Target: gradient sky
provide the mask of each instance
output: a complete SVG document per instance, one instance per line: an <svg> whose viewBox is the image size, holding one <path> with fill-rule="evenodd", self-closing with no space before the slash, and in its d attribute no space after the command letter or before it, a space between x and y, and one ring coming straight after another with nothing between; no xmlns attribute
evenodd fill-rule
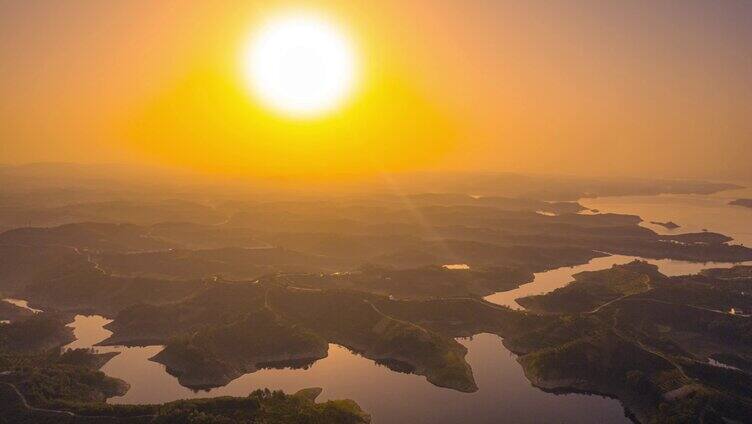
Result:
<svg viewBox="0 0 752 424"><path fill-rule="evenodd" d="M315 1L301 2L190 0L89 0L0 0L0 163L51 161L153 163L229 173L285 174L418 169L487 170L752 180L752 2L746 1L445 1ZM289 122L262 111L237 83L237 57L243 38L269 13L288 7L305 7L333 16L357 42L368 72L361 91L339 115L314 123Z"/></svg>

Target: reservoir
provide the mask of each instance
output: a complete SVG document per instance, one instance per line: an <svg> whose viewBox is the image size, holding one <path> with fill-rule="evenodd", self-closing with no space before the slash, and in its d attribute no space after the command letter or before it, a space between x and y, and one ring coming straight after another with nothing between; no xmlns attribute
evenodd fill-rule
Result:
<svg viewBox="0 0 752 424"><path fill-rule="evenodd" d="M205 391L194 391L179 385L177 379L168 373L164 366L148 360L161 350L163 346L127 347L94 347L101 352L119 352L101 370L108 375L126 380L132 387L124 396L109 399L109 403L158 403L187 398L223 396L244 396L258 388L280 389L290 393L308 387L323 387L319 400L351 398L371 415L375 424L407 423L426 424L474 423L487 424L503 422L524 423L630 423L618 401L597 395L577 394L557 395L537 389L527 380L515 356L503 346L501 338L490 333L459 340L468 350L467 359L472 368L479 390L474 393L463 393L429 384L424 377L396 372L358 355L339 345L330 344L327 357L304 369L266 369L241 376L225 386ZM708 196L641 196L587 199L580 200L586 207L599 209L601 213L615 212L640 215L646 222L642 224L660 233L680 233L707 230L721 232L734 238L736 243L752 244L752 210L726 204L735 197L752 197L746 192L729 192ZM514 290L496 293L486 297L487 301L519 309L516 298L549 292L570 282L573 274L584 271L594 271L642 258L620 255L592 259L589 263L536 273L533 281ZM107 338L111 333L102 327L110 321L100 316L77 315L72 324L76 338L68 348L88 348ZM698 263L669 260L647 260L667 275L693 274L710 267L731 267L731 263ZM647 223L651 221L673 221L682 226L678 229L670 230ZM467 264L446 264L448 269L468 269ZM12 303L29 308L23 300L12 299Z"/></svg>
<svg viewBox="0 0 752 424"><path fill-rule="evenodd" d="M676 234L698 232L705 230L719 232L733 238L731 243L735 243L752 246L752 209L729 205L732 200L745 197L752 198L752 189L747 188L736 190L730 190L710 195L669 195L647 196L623 196L579 199L580 203L587 208L596 209L601 213L612 213L638 215L643 219L641 225L661 234ZM572 275L580 272L601 270L617 264L623 264L636 260L646 260L652 264L657 265L661 273L670 276L693 274L707 268L727 268L736 264L730 263L707 262L703 263L664 259L658 260L621 255L610 256L592 259L589 263L572 267L565 267L534 274L534 281L511 291L499 292L485 297L487 301L515 309L522 309L515 299L527 296L548 293L573 281ZM681 227L671 230L650 222L669 222L677 222Z"/></svg>
<svg viewBox="0 0 752 424"><path fill-rule="evenodd" d="M498 335L480 334L472 338L458 340L469 350L467 358L472 367L479 390L474 393L464 393L432 385L422 376L394 372L341 346L330 344L328 357L316 362L307 369L266 369L242 376L225 386L205 391L193 391L179 385L176 378L167 373L164 366L148 360L161 350L162 346L132 347L95 347L100 352L120 352L101 369L107 374L127 381L132 386L124 396L109 399L109 403L157 403L186 398L225 396L244 396L258 388L280 389L290 393L308 387L324 388L319 400L351 398L372 415L374 424L409 423L453 424L467 422L489 424L501 422L530 423L552 422L563 423L629 423L619 402L602 396L579 394L556 395L534 388L526 378L514 355L503 346ZM77 340L67 347L89 347L108 336L110 332L102 327L108 320L100 316L78 316L72 324Z"/></svg>
<svg viewBox="0 0 752 424"><path fill-rule="evenodd" d="M669 276L695 274L706 268L727 268L733 266L733 263L717 262L709 262L703 263L664 259L660 260L648 259L633 256L619 255L611 255L611 256L595 258L585 264L571 267L563 267L534 274L534 280L515 289L507 291L494 293L483 298L489 302L509 307L513 309L524 309L514 300L523 297L544 294L566 285L574 280L573 275L585 271L595 271L609 268L614 265L624 264L637 260L644 260L659 267L659 272Z"/></svg>

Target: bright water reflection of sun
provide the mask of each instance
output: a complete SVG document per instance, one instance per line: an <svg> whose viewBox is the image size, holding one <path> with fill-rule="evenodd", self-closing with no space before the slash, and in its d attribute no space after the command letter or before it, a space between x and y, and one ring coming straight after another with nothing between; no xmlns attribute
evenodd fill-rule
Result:
<svg viewBox="0 0 752 424"><path fill-rule="evenodd" d="M292 117L307 118L319 116L336 110L352 92L357 78L357 64L355 51L350 41L334 23L315 14L295 13L272 18L259 28L245 44L242 58L243 74L248 86L265 106Z"/></svg>

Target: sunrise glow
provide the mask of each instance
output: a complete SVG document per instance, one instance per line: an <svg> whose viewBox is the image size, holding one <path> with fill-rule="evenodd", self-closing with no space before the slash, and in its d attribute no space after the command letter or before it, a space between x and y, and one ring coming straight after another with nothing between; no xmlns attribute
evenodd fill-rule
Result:
<svg viewBox="0 0 752 424"><path fill-rule="evenodd" d="M296 13L273 18L255 30L245 46L242 57L243 74L250 90L264 105L278 112L295 117L312 117L322 115L339 107L351 93L356 80L357 69L354 49L350 41L336 25L325 18L307 13Z"/></svg>

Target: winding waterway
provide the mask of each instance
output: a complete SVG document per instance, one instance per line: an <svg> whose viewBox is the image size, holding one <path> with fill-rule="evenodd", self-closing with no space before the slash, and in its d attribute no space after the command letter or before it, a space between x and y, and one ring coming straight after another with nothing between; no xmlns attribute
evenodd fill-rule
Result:
<svg viewBox="0 0 752 424"><path fill-rule="evenodd" d="M490 333L458 340L468 348L467 360L472 367L479 390L474 393L463 393L429 384L422 376L394 372L339 345L330 344L328 356L306 369L266 369L241 376L225 386L205 391L196 391L180 386L176 378L167 373L165 366L148 360L161 350L163 346L128 347L95 345L111 335L104 327L110 320L98 315L77 315L71 324L76 340L63 348L92 348L99 352L119 352L102 369L107 375L122 379L131 385L125 396L110 398L107 402L118 404L145 404L166 402L179 399L222 396L245 396L253 390L261 388L277 389L292 392L309 387L323 387L320 400L350 398L355 400L372 415L373 423L450 424L468 422L488 424L501 422L530 423L550 422L565 423L630 423L618 401L597 395L575 394L560 395L544 392L532 386L525 376L514 355L503 346L501 338ZM7 299L10 303L38 312L21 299Z"/></svg>
<svg viewBox="0 0 752 424"><path fill-rule="evenodd" d="M26 309L34 313L38 313L42 312L41 310L33 308L29 306L27 301L25 300L10 298L6 298L2 300L18 307Z"/></svg>
<svg viewBox="0 0 752 424"><path fill-rule="evenodd" d="M502 344L500 337L490 334L481 334L472 338L458 340L469 349L467 358L472 367L479 390L474 393L463 393L433 386L421 376L397 373L353 353L341 346L330 344L328 357L315 363L307 369L269 369L242 376L225 386L207 391L193 391L179 385L177 379L167 373L164 366L147 360L161 350L161 346L135 347L96 347L100 352L119 351L117 355L101 369L107 374L127 381L132 386L124 396L109 399L109 403L157 403L186 398L222 396L245 396L252 390L265 387L292 392L308 387L324 387L320 400L344 398L354 399L371 414L374 423L427 423L444 424L468 422L488 424L501 422L530 423L552 422L563 423L629 423L619 402L599 396L578 394L556 395L534 388L526 378L515 358ZM101 326L110 321L100 316L86 316L78 315L72 324L77 340L67 347L89 347L111 334Z"/></svg>
<svg viewBox="0 0 752 424"><path fill-rule="evenodd" d="M597 210L601 213L613 213L639 215L643 220L641 225L661 234L677 234L707 230L719 232L733 238L733 243L752 246L752 209L729 205L729 202L738 198L752 198L752 188L736 189L709 195L624 196L580 199L579 202L585 207ZM548 293L573 281L572 275L580 272L600 270L619 264L623 264L636 260L644 260L658 266L660 272L669 276L695 274L706 268L728 268L735 263L706 262L693 262L663 259L659 260L621 255L614 255L606 257L596 258L586 264L570 267L564 267L540 273L536 273L532 282L513 290L493 294L486 297L487 301L515 309L524 309L514 300L522 297ZM650 222L667 222L672 221L680 224L679 228L670 230Z"/></svg>
<svg viewBox="0 0 752 424"><path fill-rule="evenodd" d="M372 415L374 424L407 423L423 423L442 424L470 422L484 424L503 422L526 423L629 423L618 401L599 396L578 394L556 395L534 388L526 378L514 355L503 346L499 337L488 334L481 334L471 338L458 340L469 349L467 359L472 367L479 390L474 393L463 393L434 386L420 376L397 373L353 353L341 346L330 344L328 357L318 361L306 369L269 369L242 376L225 386L207 391L193 391L179 385L176 378L168 374L164 366L148 360L161 350L163 346L129 347L94 347L101 352L120 352L101 369L107 374L127 381L132 386L124 396L109 399L109 403L159 403L178 399L228 395L245 396L252 390L265 387L293 392L306 387L323 387L322 399L352 398ZM705 227L731 236L739 243L752 244L752 211L726 205L729 199L746 194L728 192L723 195L705 196L658 196L628 197L582 200L583 205L605 212L638 214L648 221L674 221L683 226L677 230L670 231L647 224L643 224L662 233L699 231ZM535 274L534 281L511 291L496 293L485 298L491 302L519 309L516 298L549 292L570 282L574 273L603 269L641 258L619 255L593 259L587 264L556 269ZM67 348L90 348L112 334L102 327L110 321L100 316L77 315L72 324L76 338ZM729 263L697 263L669 260L650 260L666 275L692 274L709 267L730 267ZM29 308L24 301L13 299L12 303Z"/></svg>
<svg viewBox="0 0 752 424"><path fill-rule="evenodd" d="M533 295L545 294L563 286L574 280L573 275L585 271L593 271L605 269L618 264L625 264L637 260L643 260L658 266L660 272L669 276L695 274L706 268L727 268L735 265L734 263L718 262L708 262L702 263L665 259L657 260L625 255L611 255L611 256L595 258L586 264L570 267L565 267L534 274L534 280L527 284L522 285L516 289L502 292L498 292L485 297L487 301L519 310L524 308L517 303L515 299Z"/></svg>

